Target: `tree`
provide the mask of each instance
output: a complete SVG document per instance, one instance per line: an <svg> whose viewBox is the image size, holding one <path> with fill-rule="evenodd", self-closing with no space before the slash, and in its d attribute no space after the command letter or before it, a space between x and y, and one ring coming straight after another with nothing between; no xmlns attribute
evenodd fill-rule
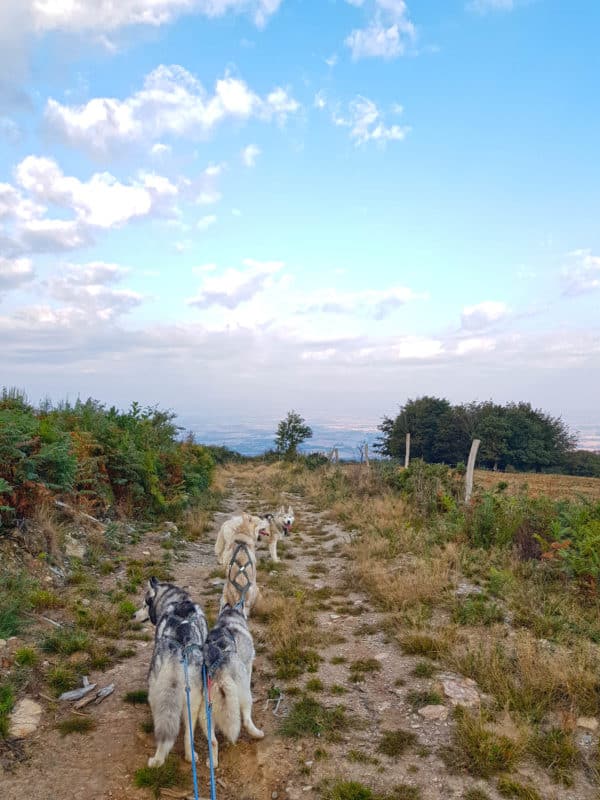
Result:
<svg viewBox="0 0 600 800"><path fill-rule="evenodd" d="M313 436L312 430L306 423L302 416L293 410L287 413L287 417L279 422L275 439L275 446L278 454L288 459L293 459L297 454L297 449L300 444Z"/></svg>
<svg viewBox="0 0 600 800"><path fill-rule="evenodd" d="M470 438L463 418L450 404L447 400L434 397L425 396L414 400L408 400L395 419L385 417L378 428L382 435L374 446L381 454L400 459L404 457L406 432L411 434L411 455L431 463L443 463L454 464L465 459L470 445Z"/></svg>

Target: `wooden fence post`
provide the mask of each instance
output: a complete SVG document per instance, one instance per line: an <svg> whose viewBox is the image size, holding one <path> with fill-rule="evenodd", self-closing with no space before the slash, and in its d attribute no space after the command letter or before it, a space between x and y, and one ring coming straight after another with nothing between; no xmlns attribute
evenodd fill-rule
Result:
<svg viewBox="0 0 600 800"><path fill-rule="evenodd" d="M408 468L410 460L410 448L411 434L407 432L406 436L405 455L405 459L404 468Z"/></svg>
<svg viewBox="0 0 600 800"><path fill-rule="evenodd" d="M468 460L465 485L465 503L469 502L471 497L473 486L473 478L475 465L478 449L480 445L480 439L474 439L472 443Z"/></svg>

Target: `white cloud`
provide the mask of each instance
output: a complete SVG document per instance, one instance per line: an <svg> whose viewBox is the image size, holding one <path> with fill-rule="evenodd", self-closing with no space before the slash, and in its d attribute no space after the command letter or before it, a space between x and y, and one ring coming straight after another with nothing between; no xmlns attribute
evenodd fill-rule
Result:
<svg viewBox="0 0 600 800"><path fill-rule="evenodd" d="M442 341L438 339L427 337L411 336L407 336L400 339L393 347L394 354L400 360L426 360L440 356L444 351L444 346Z"/></svg>
<svg viewBox="0 0 600 800"><path fill-rule="evenodd" d="M45 111L46 125L66 143L83 148L97 154L105 154L116 147L121 147L146 140L153 141L168 136L197 138L207 135L226 119L241 120L255 118L267 121L274 119L283 122L300 108L299 103L285 89L278 87L263 98L253 92L243 80L227 75L216 82L214 93L210 96L197 79L183 67L161 65L146 76L143 88L124 100L113 98L95 98L80 106L65 105L54 99L48 99Z"/></svg>
<svg viewBox="0 0 600 800"><path fill-rule="evenodd" d="M246 258L243 263L246 268L242 270L230 268L220 275L206 277L200 287L198 294L187 301L188 305L203 309L213 306L220 306L230 309L234 309L242 303L246 302L270 286L272 277L283 268L283 262L277 261L261 262Z"/></svg>
<svg viewBox="0 0 600 800"><path fill-rule="evenodd" d="M457 343L455 351L457 355L467 355L475 353L485 353L493 351L496 346L495 340L489 337L473 337L461 340Z"/></svg>
<svg viewBox="0 0 600 800"><path fill-rule="evenodd" d="M11 144L15 144L19 142L23 135L22 130L16 122L8 117L2 116L0 119L0 137Z"/></svg>
<svg viewBox="0 0 600 800"><path fill-rule="evenodd" d="M382 319L398 308L413 300L427 299L427 294L415 292L407 287L393 287L383 290L369 290L349 292L343 292L336 289L326 289L313 292L303 301L303 311L308 313L316 311L324 313L353 314L364 313L376 319Z"/></svg>
<svg viewBox="0 0 600 800"><path fill-rule="evenodd" d="M152 173L141 173L131 183L122 183L107 172L93 174L87 181L64 174L54 159L33 156L28 156L15 167L15 185L0 183L0 219L4 220L4 254L17 255L39 252L57 252L77 248L92 242L95 231L122 226L132 220L150 216L172 216L176 210L175 203L180 190L165 177ZM55 212L54 207L70 213L70 218L64 218Z"/></svg>
<svg viewBox="0 0 600 800"><path fill-rule="evenodd" d="M83 264L69 264L64 266L45 283L49 295L53 300L68 304L59 311L73 318L85 313L89 321L96 320L103 322L108 322L130 311L144 301L143 295L128 289L114 289L110 285L120 281L129 272L128 268L117 264L97 261Z"/></svg>
<svg viewBox="0 0 600 800"><path fill-rule="evenodd" d="M315 94L314 101L314 107L320 110L324 110L327 106L327 95L324 90L320 90Z"/></svg>
<svg viewBox="0 0 600 800"><path fill-rule="evenodd" d="M402 0L375 0L370 4L372 11L372 15L366 27L352 31L345 40L345 45L351 50L353 61L365 58L374 58L393 59L405 54L416 41L416 28L409 18L407 4ZM351 3L356 6L364 3Z"/></svg>
<svg viewBox="0 0 600 800"><path fill-rule="evenodd" d="M157 143L152 146L151 150L151 154L156 157L160 157L170 155L172 151L172 146L162 143Z"/></svg>
<svg viewBox="0 0 600 800"><path fill-rule="evenodd" d="M325 59L325 64L331 68L332 68L338 64L339 58L337 54L338 53L333 53L332 55Z"/></svg>
<svg viewBox="0 0 600 800"><path fill-rule="evenodd" d="M334 113L333 120L336 125L350 128L350 137L358 147L372 141L382 145L391 141L402 141L410 131L410 127L397 125L386 125L382 114L375 102L365 97L358 96L349 104L347 116Z"/></svg>
<svg viewBox="0 0 600 800"><path fill-rule="evenodd" d="M178 189L167 178L151 173L142 174L137 182L129 185L121 183L109 173L96 173L87 181L65 175L54 160L35 156L28 156L15 168L15 177L18 185L29 192L35 200L45 204L51 203L74 212L79 220L91 226L106 228L121 225L133 218L146 216L160 209L166 209L177 195Z"/></svg>
<svg viewBox="0 0 600 800"><path fill-rule="evenodd" d="M572 296L590 293L600 289L600 257L592 255L591 249L580 249L569 254L569 264L562 270L563 295Z"/></svg>
<svg viewBox="0 0 600 800"><path fill-rule="evenodd" d="M207 215L198 220L196 227L200 230L203 231L207 230L214 225L217 221L217 215Z"/></svg>
<svg viewBox="0 0 600 800"><path fill-rule="evenodd" d="M479 330L484 328L507 317L509 313L509 309L506 303L495 301L485 301L478 304L463 307L461 318L462 328L466 330Z"/></svg>
<svg viewBox="0 0 600 800"><path fill-rule="evenodd" d="M257 158L261 153L260 149L257 145L251 144L243 149L242 154L242 159L245 166L250 168L255 166Z"/></svg>
<svg viewBox="0 0 600 800"><path fill-rule="evenodd" d="M25 258L10 259L0 256L0 292L18 287L33 280L34 276L34 272L31 261Z"/></svg>
<svg viewBox="0 0 600 800"><path fill-rule="evenodd" d="M19 10L23 26L37 34L59 31L78 34L83 33L110 33L125 27L134 25L156 27L170 23L183 14L199 14L211 17L218 17L230 12L251 14L258 26L264 25L269 16L277 11L282 0L120 0L116 3L112 0L3 0L0 15L0 26L8 20L13 19L15 10Z"/></svg>

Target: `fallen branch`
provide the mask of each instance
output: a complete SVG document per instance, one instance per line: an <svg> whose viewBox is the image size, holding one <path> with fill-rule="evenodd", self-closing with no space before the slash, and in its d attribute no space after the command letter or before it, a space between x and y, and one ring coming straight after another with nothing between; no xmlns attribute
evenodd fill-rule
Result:
<svg viewBox="0 0 600 800"><path fill-rule="evenodd" d="M36 614L29 612L24 611L20 612L32 618L42 620L53 625L54 626L59 628L62 627L62 624L56 621L41 615Z"/></svg>
<svg viewBox="0 0 600 800"><path fill-rule="evenodd" d="M106 526L100 521L94 517L84 512L78 510L63 501L54 500L54 505L68 515L84 519L94 524L104 530Z"/></svg>

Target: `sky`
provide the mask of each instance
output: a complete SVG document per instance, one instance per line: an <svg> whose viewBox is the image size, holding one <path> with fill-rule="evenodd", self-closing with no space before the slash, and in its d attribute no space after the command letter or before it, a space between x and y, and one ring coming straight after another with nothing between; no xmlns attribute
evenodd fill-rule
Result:
<svg viewBox="0 0 600 800"><path fill-rule="evenodd" d="M111 405L156 404L211 422L279 419L291 407L315 421L377 422L410 398L432 393L456 401L527 401L563 418L576 430L599 426L600 368L600 50L597 46L600 5L583 0L209 0L1 0L0 25L0 385L22 387L32 400L94 397Z"/></svg>

